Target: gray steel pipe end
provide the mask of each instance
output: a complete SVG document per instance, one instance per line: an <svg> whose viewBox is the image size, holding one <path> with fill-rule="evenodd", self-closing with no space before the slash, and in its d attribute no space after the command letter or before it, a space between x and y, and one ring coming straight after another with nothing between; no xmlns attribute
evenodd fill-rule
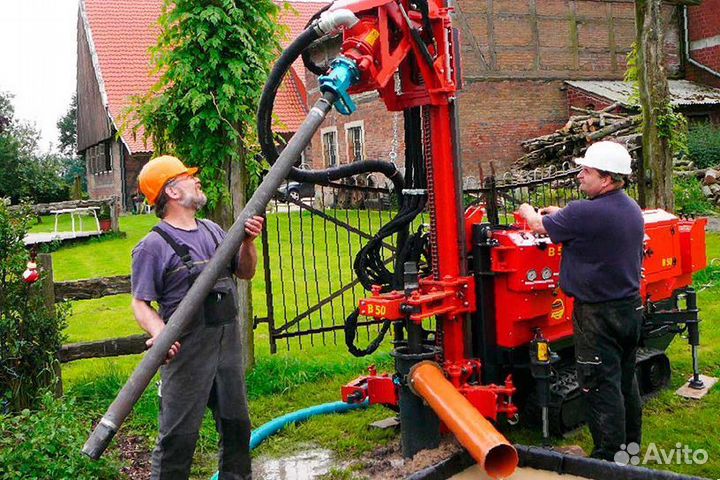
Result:
<svg viewBox="0 0 720 480"><path fill-rule="evenodd" d="M107 419L103 418L94 429L91 435L83 446L82 453L94 460L98 460L107 448L118 430L116 426Z"/></svg>

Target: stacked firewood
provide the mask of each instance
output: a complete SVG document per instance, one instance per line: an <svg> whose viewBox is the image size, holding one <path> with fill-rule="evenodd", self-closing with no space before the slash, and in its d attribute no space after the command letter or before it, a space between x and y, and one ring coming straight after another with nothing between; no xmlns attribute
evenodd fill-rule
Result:
<svg viewBox="0 0 720 480"><path fill-rule="evenodd" d="M639 144L639 136L637 132L641 119L640 115L630 115L615 113L609 113L617 108L619 104L614 104L598 111L571 107L574 114L563 127L551 134L523 141L522 146L527 153L513 163L513 169L531 170L552 165L559 169L567 162L582 155L589 145L597 141L613 139L625 144L632 151L637 149Z"/></svg>

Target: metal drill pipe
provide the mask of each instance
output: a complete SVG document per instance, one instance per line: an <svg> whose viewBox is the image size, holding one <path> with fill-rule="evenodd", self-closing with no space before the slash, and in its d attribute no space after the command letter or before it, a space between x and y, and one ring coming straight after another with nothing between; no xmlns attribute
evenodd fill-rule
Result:
<svg viewBox="0 0 720 480"><path fill-rule="evenodd" d="M264 213L266 206L325 118L337 97L331 93L326 93L315 104L305 120L271 168L232 226L221 244L168 321L166 325L98 424L83 447L83 453L96 460L100 457L166 358L167 353L191 321L214 285L238 251L245 237L245 223L250 218Z"/></svg>

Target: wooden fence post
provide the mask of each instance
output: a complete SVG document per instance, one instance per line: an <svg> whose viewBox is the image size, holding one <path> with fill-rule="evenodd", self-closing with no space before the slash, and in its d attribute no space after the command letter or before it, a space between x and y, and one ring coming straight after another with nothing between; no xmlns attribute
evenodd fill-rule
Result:
<svg viewBox="0 0 720 480"><path fill-rule="evenodd" d="M110 200L111 224L111 231L116 233L120 231L119 222L119 216L121 207L120 198L114 195Z"/></svg>
<svg viewBox="0 0 720 480"><path fill-rule="evenodd" d="M42 253L37 255L36 260L40 272L39 293L42 297L45 307L54 312L55 308L55 302L54 279L52 257L50 254ZM58 356L56 360L53 364L53 370L55 375L54 390L56 397L63 396L63 387L61 366Z"/></svg>

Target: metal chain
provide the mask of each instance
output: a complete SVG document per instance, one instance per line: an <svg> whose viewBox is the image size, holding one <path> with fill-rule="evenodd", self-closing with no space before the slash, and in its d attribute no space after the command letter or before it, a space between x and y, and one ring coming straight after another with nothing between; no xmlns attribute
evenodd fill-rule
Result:
<svg viewBox="0 0 720 480"><path fill-rule="evenodd" d="M399 146L399 118L400 112L393 112L393 135L391 143L391 148L388 156L391 162L395 164L398 155L397 153ZM393 76L394 86L394 91L396 95L401 95L402 89L400 77L399 72L396 71Z"/></svg>
<svg viewBox="0 0 720 480"><path fill-rule="evenodd" d="M391 148L388 156L391 162L395 163L397 158L397 152L399 145L399 112L394 112L393 117L393 135L391 143Z"/></svg>
<svg viewBox="0 0 720 480"><path fill-rule="evenodd" d="M431 221L430 236L432 271L435 279L439 281L439 254L436 230L437 226L436 221L436 212L434 198L434 174L432 149L431 126L430 109L427 107L421 107L422 137L422 146L426 167L428 200L427 206Z"/></svg>

